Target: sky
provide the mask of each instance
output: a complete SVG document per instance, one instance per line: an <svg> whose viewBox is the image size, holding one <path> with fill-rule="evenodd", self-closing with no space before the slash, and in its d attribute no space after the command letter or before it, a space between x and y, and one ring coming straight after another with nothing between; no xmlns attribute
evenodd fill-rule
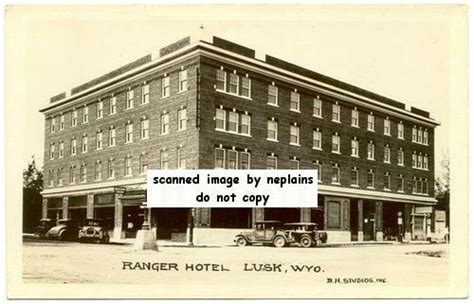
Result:
<svg viewBox="0 0 474 304"><path fill-rule="evenodd" d="M22 80L15 88L15 100L7 100L7 116L10 108L21 107L22 115L20 123L25 131L23 136L7 140L22 141L25 148L17 152L26 164L34 154L37 164L43 164L44 137L44 116L38 110L47 105L50 97L88 81L186 36L217 36L255 49L258 57L268 54L404 103L430 112L430 116L443 124L436 129L435 159L438 164L443 155L449 153L449 109L456 101L450 100L452 85L450 63L453 59L453 13L446 7L384 7L284 6L255 6L249 7L225 5L221 6L156 7L146 6L120 7L100 7L40 8L25 10L12 8L7 13L7 44L14 45L15 51L7 65L13 71L7 80L7 92L13 78Z"/></svg>

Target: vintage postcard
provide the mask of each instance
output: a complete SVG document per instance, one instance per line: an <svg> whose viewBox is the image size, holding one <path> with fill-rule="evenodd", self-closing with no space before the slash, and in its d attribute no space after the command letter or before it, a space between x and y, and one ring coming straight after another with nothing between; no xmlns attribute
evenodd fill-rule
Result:
<svg viewBox="0 0 474 304"><path fill-rule="evenodd" d="M456 298L468 296L468 188L467 7L462 5L351 6L289 5L137 6L6 6L6 189L7 273L9 298Z"/></svg>

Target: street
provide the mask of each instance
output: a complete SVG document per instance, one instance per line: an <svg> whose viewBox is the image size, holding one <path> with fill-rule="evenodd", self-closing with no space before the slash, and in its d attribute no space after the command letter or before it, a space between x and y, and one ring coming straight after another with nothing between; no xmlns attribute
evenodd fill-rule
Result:
<svg viewBox="0 0 474 304"><path fill-rule="evenodd" d="M210 284L215 287L222 286L250 286L254 284L274 284L274 286L287 286L296 282L301 286L307 285L312 288L319 286L356 284L360 285L421 286L438 286L445 283L448 277L448 245L444 244L394 245L390 244L313 248L278 248L262 246L234 247L160 247L159 252L149 251L135 252L130 245L116 245L86 244L71 242L41 241L33 240L23 242L24 272L25 283L156 283L173 286L184 282L188 284Z"/></svg>

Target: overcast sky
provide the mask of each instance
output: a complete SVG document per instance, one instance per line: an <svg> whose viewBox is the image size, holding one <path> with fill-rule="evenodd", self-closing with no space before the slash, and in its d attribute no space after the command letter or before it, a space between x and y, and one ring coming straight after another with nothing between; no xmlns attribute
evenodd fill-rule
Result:
<svg viewBox="0 0 474 304"><path fill-rule="evenodd" d="M127 8L115 8L37 9L16 23L21 25L20 31L15 30L15 40L18 44L18 74L24 73L25 79L18 79L24 89L18 105L24 105L24 137L15 139L24 141L25 150L19 152L26 162L34 154L39 164L43 164L44 134L44 116L37 111L48 104L50 97L85 82L186 36L200 34L199 26L203 23L206 36L215 35L255 49L258 56L269 54L402 102L429 111L432 117L443 124L436 129L436 162L440 160L442 154L448 151L449 108L450 56L450 15L446 8L429 9L408 7L385 9L323 6L263 7L240 8L229 6L183 8L179 7L157 7L136 6ZM9 105L16 101L8 100Z"/></svg>

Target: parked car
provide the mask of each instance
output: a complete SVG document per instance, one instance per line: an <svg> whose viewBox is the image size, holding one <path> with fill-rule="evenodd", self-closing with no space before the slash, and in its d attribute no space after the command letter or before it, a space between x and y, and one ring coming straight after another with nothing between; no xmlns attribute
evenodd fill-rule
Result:
<svg viewBox="0 0 474 304"><path fill-rule="evenodd" d="M319 232L317 228L317 224L313 223L299 222L294 223L288 223L284 224L284 229L287 235L287 238L290 244L298 244L306 248L317 245L322 243L326 243L327 239L327 232Z"/></svg>
<svg viewBox="0 0 474 304"><path fill-rule="evenodd" d="M50 239L65 240L73 240L77 239L77 237L78 225L76 221L68 219L63 219L65 220L59 220L57 225L48 230L46 234L46 238Z"/></svg>
<svg viewBox="0 0 474 304"><path fill-rule="evenodd" d="M89 219L85 219L83 226L79 229L78 236L80 242L87 241L97 241L101 243L108 243L110 239L104 220L91 218Z"/></svg>
<svg viewBox="0 0 474 304"><path fill-rule="evenodd" d="M55 225L55 221L54 221L51 219L40 219L39 225L36 228L36 234L38 237L38 238L42 239L46 238L46 235L49 230Z"/></svg>
<svg viewBox="0 0 474 304"><path fill-rule="evenodd" d="M283 230L282 223L278 221L269 221L262 221L256 222L255 227L252 231L248 232L242 232L236 235L234 242L239 246L245 246L254 244L258 243L263 244L271 244L277 247L282 247L286 246L289 242L288 241L286 232Z"/></svg>

